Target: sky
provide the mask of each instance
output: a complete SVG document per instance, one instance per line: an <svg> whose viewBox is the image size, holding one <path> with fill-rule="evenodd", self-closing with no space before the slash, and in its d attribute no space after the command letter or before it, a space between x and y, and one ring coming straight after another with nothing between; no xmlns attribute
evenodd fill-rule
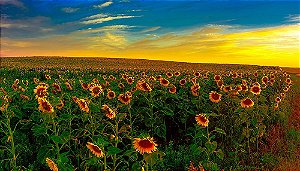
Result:
<svg viewBox="0 0 300 171"><path fill-rule="evenodd" d="M300 67L300 0L294 0L197 0L94 0L0 0L1 10L1 56L61 56L135 58L200 63L217 63L248 64L276 66Z"/></svg>

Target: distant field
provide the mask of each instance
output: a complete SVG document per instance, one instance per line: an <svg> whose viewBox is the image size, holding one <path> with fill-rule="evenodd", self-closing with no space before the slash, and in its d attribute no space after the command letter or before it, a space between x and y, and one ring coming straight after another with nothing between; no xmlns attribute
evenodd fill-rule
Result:
<svg viewBox="0 0 300 171"><path fill-rule="evenodd" d="M275 67L252 65L226 64L220 64L198 63L189 63L181 62L161 61L155 60L135 59L113 58L106 58L96 57L92 58L88 57L6 57L1 59L1 67L15 67L44 68L79 68L102 69L114 70L116 69L120 70L127 69L134 69L143 70L147 69L156 70L197 70L214 70L218 69L219 71L236 70L243 70L274 69L279 69L279 67L273 66ZM295 72L296 69L290 69L286 71L291 71Z"/></svg>

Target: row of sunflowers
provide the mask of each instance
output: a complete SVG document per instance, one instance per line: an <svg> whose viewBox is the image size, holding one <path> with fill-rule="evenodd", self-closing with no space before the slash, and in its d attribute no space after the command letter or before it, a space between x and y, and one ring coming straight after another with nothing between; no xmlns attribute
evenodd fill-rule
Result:
<svg viewBox="0 0 300 171"><path fill-rule="evenodd" d="M262 151L263 147L267 148L267 130L273 124L279 122L285 117L288 106L287 100L294 84L290 75L281 70L237 71L223 71L219 72L205 71L175 71L177 72L127 70L113 71L80 71L68 72L64 74L58 70L47 70L39 73L37 69L27 70L21 70L15 75L8 74L11 69L1 69L2 74L0 78L1 114L1 145L5 148L1 154L1 167L5 170L32 170L47 169L46 165L52 170L177 170L207 170L265 168L266 164L256 158L264 158L268 151ZM31 161L26 160L30 153L35 159ZM179 150L190 153L178 156Z"/></svg>

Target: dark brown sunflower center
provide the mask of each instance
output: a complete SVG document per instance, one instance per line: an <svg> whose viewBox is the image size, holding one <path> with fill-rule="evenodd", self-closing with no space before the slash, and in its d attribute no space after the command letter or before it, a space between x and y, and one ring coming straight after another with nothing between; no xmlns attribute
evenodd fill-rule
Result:
<svg viewBox="0 0 300 171"><path fill-rule="evenodd" d="M50 107L47 102L42 102L42 106L46 111L50 111Z"/></svg>
<svg viewBox="0 0 300 171"><path fill-rule="evenodd" d="M216 93L212 93L212 98L215 100L219 100L220 96L220 95Z"/></svg>
<svg viewBox="0 0 300 171"><path fill-rule="evenodd" d="M181 80L180 83L182 85L184 85L186 82L186 80Z"/></svg>
<svg viewBox="0 0 300 171"><path fill-rule="evenodd" d="M256 86L254 86L253 88L252 86L252 91L255 93L259 93L260 91L260 87Z"/></svg>
<svg viewBox="0 0 300 171"><path fill-rule="evenodd" d="M139 141L139 146L143 148L153 148L154 146L154 144L148 140L143 140Z"/></svg>
<svg viewBox="0 0 300 171"><path fill-rule="evenodd" d="M245 99L243 102L244 104L248 106L252 104L253 103L251 99Z"/></svg>
<svg viewBox="0 0 300 171"><path fill-rule="evenodd" d="M91 145L91 146L94 152L95 151L97 153L102 153L101 149L98 147L94 145Z"/></svg>
<svg viewBox="0 0 300 171"><path fill-rule="evenodd" d="M203 116L198 116L198 120L202 123L204 123L208 120Z"/></svg>
<svg viewBox="0 0 300 171"><path fill-rule="evenodd" d="M98 94L100 92L100 88L99 87L95 87L93 90L94 95L95 94Z"/></svg>

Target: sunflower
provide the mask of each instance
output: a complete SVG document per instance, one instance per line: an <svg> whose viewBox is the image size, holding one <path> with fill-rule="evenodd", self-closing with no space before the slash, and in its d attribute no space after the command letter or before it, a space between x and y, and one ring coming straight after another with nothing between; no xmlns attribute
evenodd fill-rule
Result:
<svg viewBox="0 0 300 171"><path fill-rule="evenodd" d="M126 105L130 103L131 99L131 98L132 97L127 94L119 94L118 99L120 101L124 104L126 104Z"/></svg>
<svg viewBox="0 0 300 171"><path fill-rule="evenodd" d="M28 86L29 83L28 80L24 81L23 79L22 82L22 83L27 86Z"/></svg>
<svg viewBox="0 0 300 171"><path fill-rule="evenodd" d="M81 87L85 90L89 90L91 85L83 82L84 81L80 81L81 85Z"/></svg>
<svg viewBox="0 0 300 171"><path fill-rule="evenodd" d="M112 99L115 98L116 95L114 91L110 90L107 92L107 97L108 99Z"/></svg>
<svg viewBox="0 0 300 171"><path fill-rule="evenodd" d="M263 83L261 85L261 89L266 89L267 88L267 84Z"/></svg>
<svg viewBox="0 0 300 171"><path fill-rule="evenodd" d="M126 80L127 78L127 74L122 74L122 79Z"/></svg>
<svg viewBox="0 0 300 171"><path fill-rule="evenodd" d="M247 85L247 80L242 80L242 83L243 85Z"/></svg>
<svg viewBox="0 0 300 171"><path fill-rule="evenodd" d="M170 72L167 72L166 75L169 79L170 78L174 75Z"/></svg>
<svg viewBox="0 0 300 171"><path fill-rule="evenodd" d="M186 79L181 79L179 82L180 85L183 86L186 84Z"/></svg>
<svg viewBox="0 0 300 171"><path fill-rule="evenodd" d="M61 92L62 90L59 84L55 83L54 83L51 85L55 88L54 92L56 93L57 92ZM52 92L53 92L53 91L52 90Z"/></svg>
<svg viewBox="0 0 300 171"><path fill-rule="evenodd" d="M224 86L223 90L224 92L228 92L232 90L232 87L230 86Z"/></svg>
<svg viewBox="0 0 300 171"><path fill-rule="evenodd" d="M289 78L286 78L285 82L288 84L291 84L292 82L293 81Z"/></svg>
<svg viewBox="0 0 300 171"><path fill-rule="evenodd" d="M73 89L70 83L69 82L65 82L65 84L68 90L73 90Z"/></svg>
<svg viewBox="0 0 300 171"><path fill-rule="evenodd" d="M224 83L221 79L220 81L218 81L216 82L218 87L220 88L223 87Z"/></svg>
<svg viewBox="0 0 300 171"><path fill-rule="evenodd" d="M259 85L255 85L251 87L250 90L253 94L258 95L260 94L261 90L260 86Z"/></svg>
<svg viewBox="0 0 300 171"><path fill-rule="evenodd" d="M98 157L104 157L104 154L100 147L97 147L99 146L92 144L94 143L88 142L86 146L87 146L87 147L92 153Z"/></svg>
<svg viewBox="0 0 300 171"><path fill-rule="evenodd" d="M51 78L51 76L47 74L45 74L45 78L48 80L52 79Z"/></svg>
<svg viewBox="0 0 300 171"><path fill-rule="evenodd" d="M48 158L46 158L46 162L49 167L52 171L58 171L59 170L57 166L54 162L54 161Z"/></svg>
<svg viewBox="0 0 300 171"><path fill-rule="evenodd" d="M127 79L127 83L131 85L131 83L132 85L134 81L133 77L128 77Z"/></svg>
<svg viewBox="0 0 300 171"><path fill-rule="evenodd" d="M241 78L243 77L243 73L238 73L238 77Z"/></svg>
<svg viewBox="0 0 300 171"><path fill-rule="evenodd" d="M202 75L198 72L194 72L194 76L196 77L200 77Z"/></svg>
<svg viewBox="0 0 300 171"><path fill-rule="evenodd" d="M104 110L106 114L105 114L108 118L113 119L116 117L116 113L107 105L106 104L102 105L102 108L100 109Z"/></svg>
<svg viewBox="0 0 300 171"><path fill-rule="evenodd" d="M261 77L263 78L261 79L264 84L265 82L265 85L268 81L269 80L267 76L263 76L265 77Z"/></svg>
<svg viewBox="0 0 300 171"><path fill-rule="evenodd" d="M152 89L149 84L143 81L139 80L136 85L136 88L139 90L144 91L148 91L148 92L152 91Z"/></svg>
<svg viewBox="0 0 300 171"><path fill-rule="evenodd" d="M46 85L38 85L34 90L35 95L36 93L36 98L43 98L47 96L48 95L47 90L48 86Z"/></svg>
<svg viewBox="0 0 300 171"><path fill-rule="evenodd" d="M98 97L103 91L103 89L101 85L96 84L92 86L91 86L89 90L91 91L91 95L94 97Z"/></svg>
<svg viewBox="0 0 300 171"><path fill-rule="evenodd" d="M56 106L57 109L61 110L64 106L64 102L61 100L58 101L61 102L57 105Z"/></svg>
<svg viewBox="0 0 300 171"><path fill-rule="evenodd" d="M12 88L15 92L16 91L18 90L18 86L16 84L12 84Z"/></svg>
<svg viewBox="0 0 300 171"><path fill-rule="evenodd" d="M289 87L285 87L283 90L284 92L288 92L289 91Z"/></svg>
<svg viewBox="0 0 300 171"><path fill-rule="evenodd" d="M3 87L0 87L0 91L2 91L5 96L7 93Z"/></svg>
<svg viewBox="0 0 300 171"><path fill-rule="evenodd" d="M275 79L275 75L274 74L270 74L270 79Z"/></svg>
<svg viewBox="0 0 300 171"><path fill-rule="evenodd" d="M189 166L188 171L205 171L202 165L201 164L197 167L196 167L192 164L195 164L191 161Z"/></svg>
<svg viewBox="0 0 300 171"><path fill-rule="evenodd" d="M138 89L136 87L132 87L130 91L132 93L133 93Z"/></svg>
<svg viewBox="0 0 300 171"><path fill-rule="evenodd" d="M195 116L195 119L198 125L203 127L207 127L209 122L208 118L203 114L199 114Z"/></svg>
<svg viewBox="0 0 300 171"><path fill-rule="evenodd" d="M194 76L192 79L191 77L191 82L194 84L196 84L197 80L196 76L195 78Z"/></svg>
<svg viewBox="0 0 300 171"><path fill-rule="evenodd" d="M156 78L154 76L150 76L148 80L151 81L156 81Z"/></svg>
<svg viewBox="0 0 300 171"><path fill-rule="evenodd" d="M241 106L244 108L249 108L253 106L254 104L254 103L250 98L246 98L242 100L241 101Z"/></svg>
<svg viewBox="0 0 300 171"><path fill-rule="evenodd" d="M279 103L275 103L277 104L274 104L274 110L277 110L279 107Z"/></svg>
<svg viewBox="0 0 300 171"><path fill-rule="evenodd" d="M241 85L237 85L235 89L237 91L242 91L242 86Z"/></svg>
<svg viewBox="0 0 300 171"><path fill-rule="evenodd" d="M243 92L248 91L248 86L246 85L241 85L242 89L242 91L245 91Z"/></svg>
<svg viewBox="0 0 300 171"><path fill-rule="evenodd" d="M81 110L88 113L89 111L89 107L86 101L87 100L81 99L77 99L77 103Z"/></svg>
<svg viewBox="0 0 300 171"><path fill-rule="evenodd" d="M119 83L118 86L121 90L122 89L125 87L123 83Z"/></svg>
<svg viewBox="0 0 300 171"><path fill-rule="evenodd" d="M27 96L23 94L20 94L20 98L24 100L29 100L31 99Z"/></svg>
<svg viewBox="0 0 300 171"><path fill-rule="evenodd" d="M145 74L147 73L143 72L140 74L144 77L147 75Z"/></svg>
<svg viewBox="0 0 300 171"><path fill-rule="evenodd" d="M200 87L198 83L197 84L193 84L190 89L191 89L193 96L198 96L199 95L199 91Z"/></svg>
<svg viewBox="0 0 300 171"><path fill-rule="evenodd" d="M151 153L157 150L156 146L158 145L155 143L153 138L148 137L146 138L134 138L133 145L135 150L139 152L141 154L147 153Z"/></svg>
<svg viewBox="0 0 300 171"><path fill-rule="evenodd" d="M163 77L160 75L159 75L155 78L160 81Z"/></svg>
<svg viewBox="0 0 300 171"><path fill-rule="evenodd" d="M211 93L209 93L209 98L212 102L217 103L220 101L221 101L221 97L222 95L217 93L216 91L211 91Z"/></svg>
<svg viewBox="0 0 300 171"><path fill-rule="evenodd" d="M178 71L177 71L173 74L177 77L180 76L181 73Z"/></svg>
<svg viewBox="0 0 300 171"><path fill-rule="evenodd" d="M15 85L19 84L19 79L16 79L14 82Z"/></svg>
<svg viewBox="0 0 300 171"><path fill-rule="evenodd" d="M34 83L37 84L39 83L39 79L35 78L33 78Z"/></svg>
<svg viewBox="0 0 300 171"><path fill-rule="evenodd" d="M160 83L162 86L167 87L169 85L169 81L167 79L163 78L160 80Z"/></svg>
<svg viewBox="0 0 300 171"><path fill-rule="evenodd" d="M39 106L38 109L44 113L53 113L54 111L54 110L52 106L46 99L42 98L38 98L38 102Z"/></svg>
<svg viewBox="0 0 300 171"><path fill-rule="evenodd" d="M19 89L23 92L25 92L25 89L21 86L19 86Z"/></svg>
<svg viewBox="0 0 300 171"><path fill-rule="evenodd" d="M115 77L113 75L109 75L109 79L111 80L115 80Z"/></svg>
<svg viewBox="0 0 300 171"><path fill-rule="evenodd" d="M254 72L253 74L256 78L258 76L258 72Z"/></svg>
<svg viewBox="0 0 300 171"><path fill-rule="evenodd" d="M281 102L281 98L280 97L276 97L275 100L277 103Z"/></svg>
<svg viewBox="0 0 300 171"><path fill-rule="evenodd" d="M270 81L269 81L271 85L275 82L275 79L270 79Z"/></svg>
<svg viewBox="0 0 300 171"><path fill-rule="evenodd" d="M219 75L215 75L214 78L215 81L220 81L221 80L221 76Z"/></svg>
<svg viewBox="0 0 300 171"><path fill-rule="evenodd" d="M176 92L176 86L174 85L172 85L169 89L168 91L172 94L175 94Z"/></svg>
<svg viewBox="0 0 300 171"><path fill-rule="evenodd" d="M97 84L98 82L99 84L99 80L97 78L93 78L92 82Z"/></svg>
<svg viewBox="0 0 300 171"><path fill-rule="evenodd" d="M73 96L72 99L75 103L77 103L79 99L75 96Z"/></svg>
<svg viewBox="0 0 300 171"><path fill-rule="evenodd" d="M285 93L280 93L281 98L283 99L285 97Z"/></svg>
<svg viewBox="0 0 300 171"><path fill-rule="evenodd" d="M232 75L232 79L233 77L234 79L237 78L238 74L237 76L237 73L233 73Z"/></svg>

